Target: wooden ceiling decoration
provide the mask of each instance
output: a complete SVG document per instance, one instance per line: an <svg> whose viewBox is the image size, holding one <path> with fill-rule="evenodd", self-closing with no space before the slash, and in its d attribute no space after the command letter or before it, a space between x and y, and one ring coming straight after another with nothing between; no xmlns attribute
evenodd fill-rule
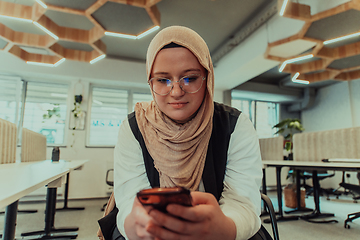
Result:
<svg viewBox="0 0 360 240"><path fill-rule="evenodd" d="M344 13L350 10L360 11L360 0L352 0L328 10L312 15L310 6L286 0L278 0L278 7L280 15L284 17L305 21L305 23L300 32L290 37L269 43L265 54L265 58L280 62L279 71L290 73L293 79L295 78L307 81L310 83L328 80L333 80L346 81L360 78L360 66L354 66L347 68L331 68L331 64L335 61L359 55L360 58L360 42L351 43L331 48L327 46L327 41L310 37L306 35L312 24L320 20ZM360 36L360 31L349 33L341 36L337 36L336 39L342 37L351 35ZM334 26L326 26L330 29ZM303 59L308 59L305 61L300 61ZM281 12L283 9L283 15ZM352 23L357 24L357 22Z"/></svg>
<svg viewBox="0 0 360 240"><path fill-rule="evenodd" d="M145 29L136 36L138 36L148 31L156 26L160 26L160 13L155 4L162 0L98 0L85 10L80 10L47 4L40 0L37 0L33 6L29 6L2 1L0 1L0 16L3 17L17 20L26 24L35 24L47 34L43 35L16 31L1 23L0 24L0 37L8 44L1 50L11 53L25 61L30 63L41 64L56 66L66 59L93 63L97 59L106 57L106 46L101 39L108 31L91 15L108 2L124 4L145 9L153 24L151 28ZM95 26L91 29L87 30L64 27L58 25L44 14L49 10L77 15L84 16ZM93 50L89 51L69 49L64 47L57 42L59 41L65 41L90 45ZM42 54L27 52L24 47L32 47L46 50L49 54ZM128 35L125 33L114 33L117 34L123 34Z"/></svg>

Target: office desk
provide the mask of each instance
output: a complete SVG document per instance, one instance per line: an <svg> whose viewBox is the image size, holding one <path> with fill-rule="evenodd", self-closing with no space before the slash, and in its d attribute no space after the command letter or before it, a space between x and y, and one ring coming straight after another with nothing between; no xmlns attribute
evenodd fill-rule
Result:
<svg viewBox="0 0 360 240"><path fill-rule="evenodd" d="M279 220L286 220L286 217L283 216L282 205L282 199L281 174L281 168L286 166L294 168L295 170L303 170L312 171L313 173L314 195L315 209L313 213L306 215L301 216L302 219L309 221L313 218L335 216L332 214L325 214L321 213L320 209L319 196L319 182L317 176L317 171L320 170L348 171L360 171L360 163L356 162L315 162L293 161L274 161L268 160L262 162L264 168L271 167L276 167L277 183L277 189L279 212ZM299 177L297 178L297 192L299 193L300 191ZM300 195L301 194L297 194L297 199L298 205L300 202ZM325 221L328 222L333 222L337 220L335 220ZM297 172L297 177L298 175L298 171Z"/></svg>
<svg viewBox="0 0 360 240"><path fill-rule="evenodd" d="M22 163L0 164L0 208L4 208L22 197L55 180L60 178L65 175L71 170L66 166L65 162L53 163L50 161L42 161L40 162L28 162Z"/></svg>
<svg viewBox="0 0 360 240"><path fill-rule="evenodd" d="M78 227L55 228L54 224L55 220L56 204L57 188L62 185L56 184L54 185L48 185L46 199L45 222L45 226L43 230L39 230L30 232L22 233L21 236L25 237L23 236L41 235L32 239L74 239L77 237L77 233L62 233L65 232L73 232L78 230ZM68 161L60 160L60 163L63 163L65 168L68 168L70 172L77 169L81 168L88 160L78 160ZM67 172L67 177L69 176L69 172ZM49 159L45 161L50 161ZM66 197L67 199L67 192Z"/></svg>
<svg viewBox="0 0 360 240"><path fill-rule="evenodd" d="M66 167L64 162L52 163L49 161L43 161L39 162L32 162L20 163L4 164L0 165L0 208L6 207L4 230L3 239L6 240L10 240L14 239L15 233L16 218L18 202L20 198L28 194L45 185L62 178L65 175L70 171L68 167Z"/></svg>
<svg viewBox="0 0 360 240"><path fill-rule="evenodd" d="M15 230L18 201L20 198L48 184L59 182L68 172L82 166L87 160L83 160L68 162L63 161L55 162L51 162L51 160L46 160L46 161L5 164L0 164L0 208L6 207L4 230L3 239L6 240L13 240L15 236Z"/></svg>

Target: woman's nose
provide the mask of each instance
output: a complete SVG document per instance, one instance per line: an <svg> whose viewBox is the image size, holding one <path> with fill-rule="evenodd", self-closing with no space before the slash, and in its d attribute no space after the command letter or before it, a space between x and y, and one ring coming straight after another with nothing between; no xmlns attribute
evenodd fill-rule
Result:
<svg viewBox="0 0 360 240"><path fill-rule="evenodd" d="M180 86L180 83L178 82L173 82L173 87L170 93L172 97L173 96L180 96L184 95L185 92L184 92Z"/></svg>

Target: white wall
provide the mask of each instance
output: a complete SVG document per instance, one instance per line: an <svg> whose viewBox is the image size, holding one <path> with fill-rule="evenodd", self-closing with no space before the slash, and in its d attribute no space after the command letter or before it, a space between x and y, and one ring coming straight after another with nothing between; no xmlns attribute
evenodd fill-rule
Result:
<svg viewBox="0 0 360 240"><path fill-rule="evenodd" d="M306 132L320 131L327 130L345 128L360 126L360 79L357 80L342 82L323 88L318 91L314 105L309 109L302 111L301 117Z"/></svg>
<svg viewBox="0 0 360 240"><path fill-rule="evenodd" d="M341 82L321 89L317 92L315 103L312 108L302 111L301 118L306 132L322 131L360 126L360 79L357 80ZM335 177L321 181L322 187L328 187L337 188L339 183L341 182L342 173L337 171ZM350 180L350 183L358 184L358 180L356 178L356 173L352 172Z"/></svg>

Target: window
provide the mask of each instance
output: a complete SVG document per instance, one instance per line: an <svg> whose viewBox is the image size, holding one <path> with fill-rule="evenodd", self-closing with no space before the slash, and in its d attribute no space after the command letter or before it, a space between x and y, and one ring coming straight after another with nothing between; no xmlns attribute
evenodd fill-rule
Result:
<svg viewBox="0 0 360 240"><path fill-rule="evenodd" d="M22 85L22 82L20 78L16 78L3 76L0 76L0 118L16 124L18 124L20 113Z"/></svg>
<svg viewBox="0 0 360 240"><path fill-rule="evenodd" d="M255 116L256 122L255 127L259 138L264 138L273 137L277 129L273 129L272 127L276 124L278 123L279 117L279 104L270 102L264 102L256 101L256 118Z"/></svg>
<svg viewBox="0 0 360 240"><path fill-rule="evenodd" d="M153 100L152 96L150 92L136 93L137 92L133 93L133 105L132 110L134 110L135 104L138 102L148 102Z"/></svg>
<svg viewBox="0 0 360 240"><path fill-rule="evenodd" d="M117 138L119 127L123 119L127 116L128 112L128 90L112 89L108 88L92 87L92 102L91 107L90 128L89 145L108 146L115 145Z"/></svg>
<svg viewBox="0 0 360 240"><path fill-rule="evenodd" d="M252 122L254 122L255 105L255 101L244 100L236 99L232 99L231 102L232 107L234 107L241 111L242 113L247 115Z"/></svg>
<svg viewBox="0 0 360 240"><path fill-rule="evenodd" d="M90 128L89 135L87 141L87 146L113 146L116 144L121 121L126 118L129 112L133 111L136 102L153 100L149 91L131 91L127 89L118 89L103 87L91 86L91 102L90 117L88 121Z"/></svg>
<svg viewBox="0 0 360 240"><path fill-rule="evenodd" d="M64 144L65 127L65 123L67 115L67 100L69 85L64 84L40 83L36 82L27 82L27 91L26 95L24 119L23 127L42 134L46 136L48 145L59 145Z"/></svg>
<svg viewBox="0 0 360 240"><path fill-rule="evenodd" d="M252 100L248 100L237 98L236 94L232 94L231 106L236 108L240 110L244 114L246 114L253 123L256 130L259 138L266 138L273 137L276 130L271 127L278 123L279 119L279 107L280 107L278 103L267 102Z"/></svg>

